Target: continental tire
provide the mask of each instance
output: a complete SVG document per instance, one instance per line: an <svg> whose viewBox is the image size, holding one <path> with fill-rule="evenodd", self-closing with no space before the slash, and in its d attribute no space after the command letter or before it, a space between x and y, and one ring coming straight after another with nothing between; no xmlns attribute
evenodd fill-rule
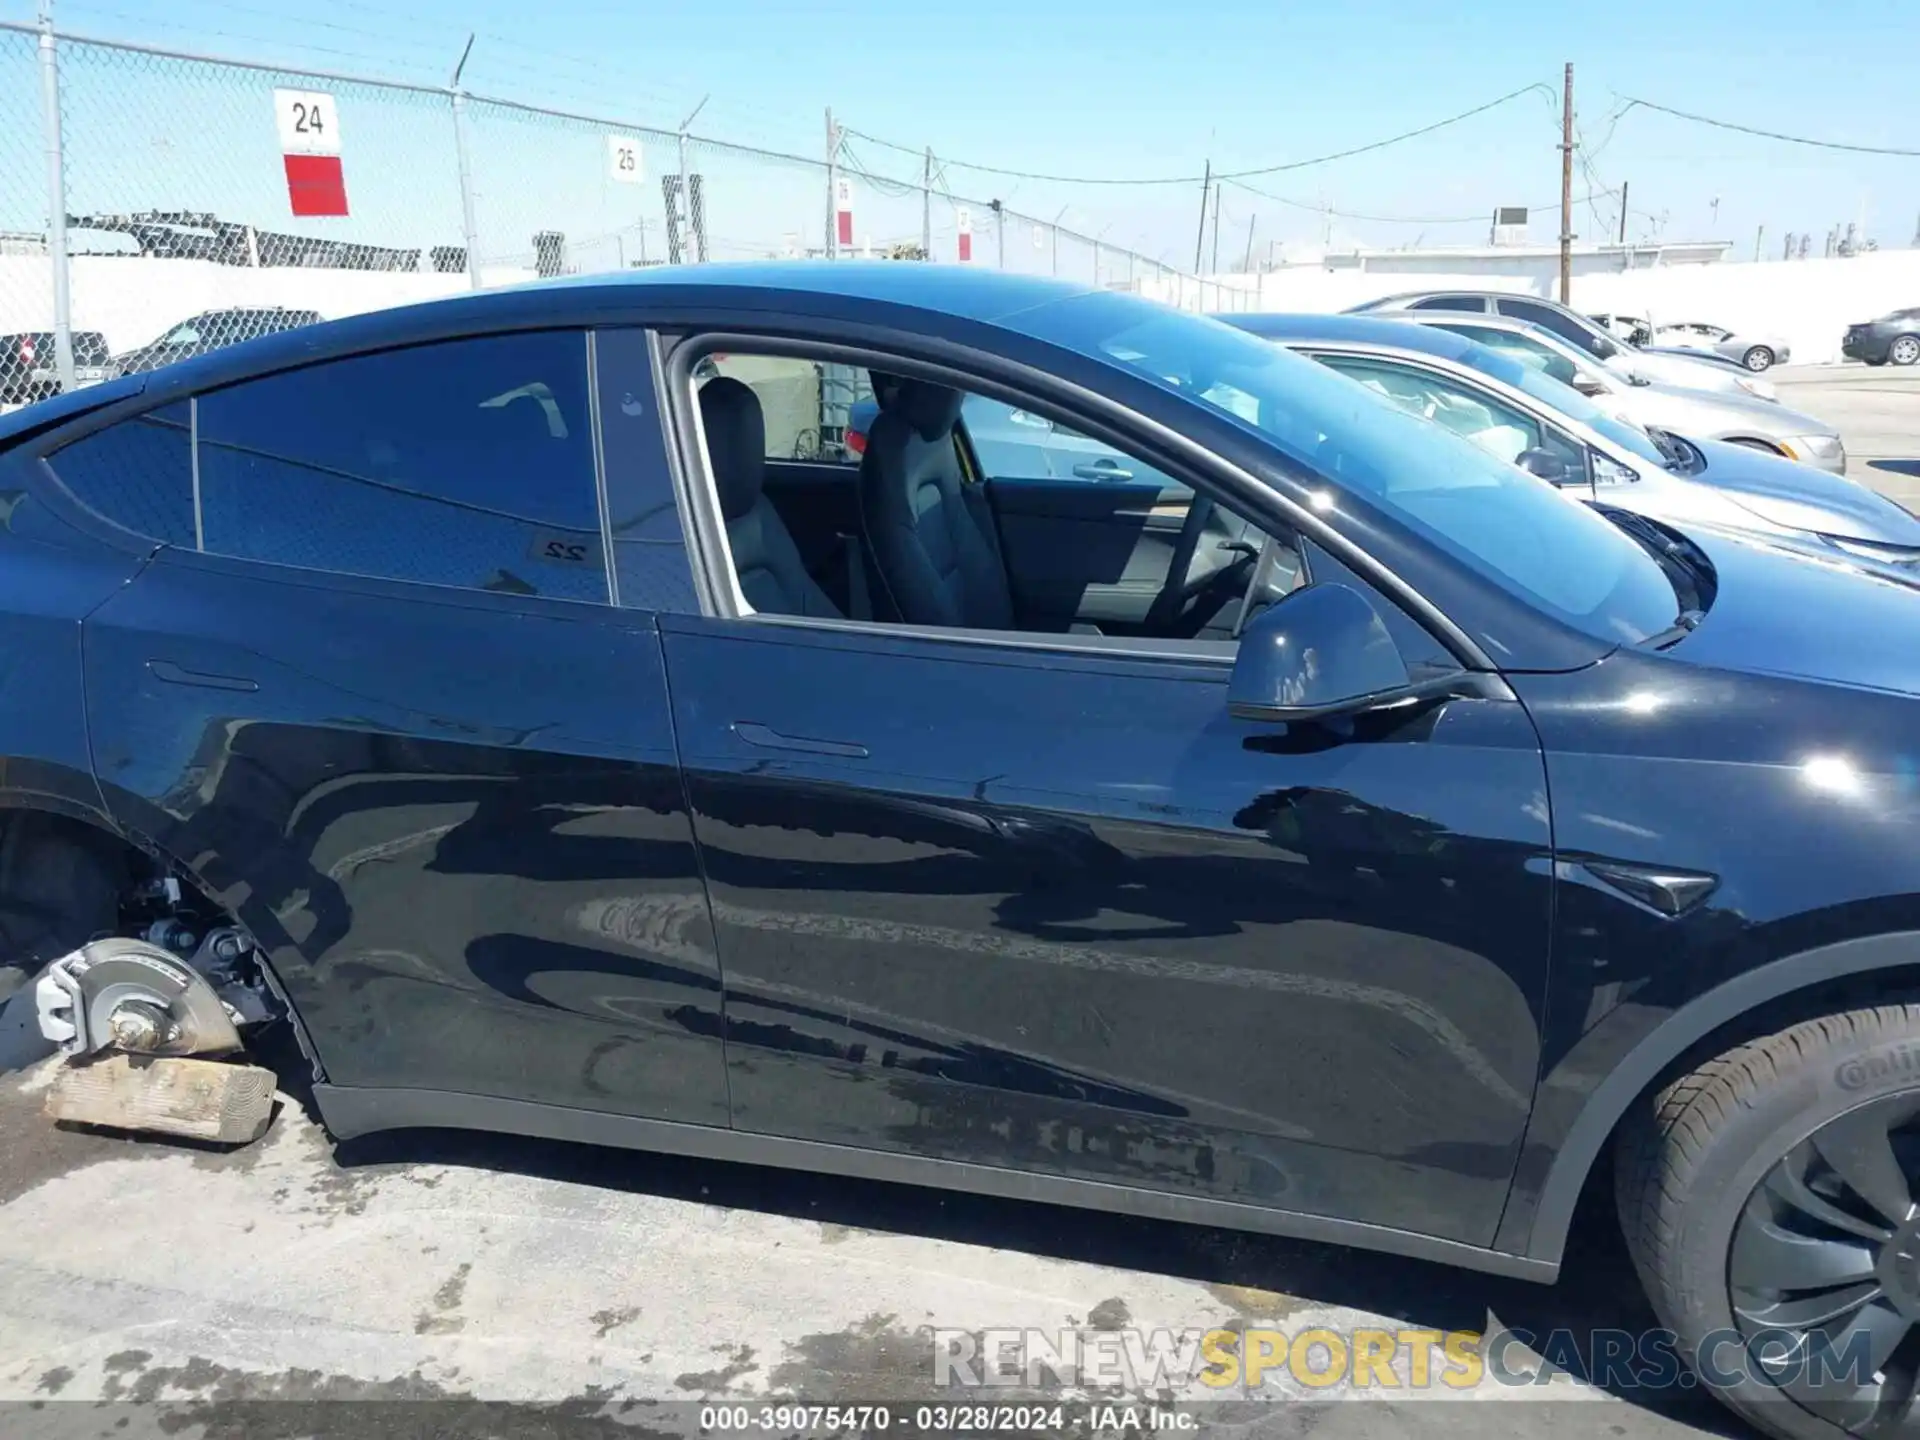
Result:
<svg viewBox="0 0 1920 1440"><path fill-rule="evenodd" d="M1793 1440L1838 1440L1845 1435L1912 1434L1920 1343L1920 1224L1912 1201L1920 1168L1920 1005L1894 1005L1822 1016L1732 1048L1669 1085L1630 1121L1617 1140L1616 1195L1628 1247L1658 1316L1676 1335L1680 1352L1722 1400L1770 1433Z"/></svg>

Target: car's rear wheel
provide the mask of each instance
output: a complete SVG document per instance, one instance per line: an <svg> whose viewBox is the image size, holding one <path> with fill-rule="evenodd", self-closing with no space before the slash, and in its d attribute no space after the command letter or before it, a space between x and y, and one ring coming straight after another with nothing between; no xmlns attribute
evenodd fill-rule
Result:
<svg viewBox="0 0 1920 1440"><path fill-rule="evenodd" d="M1911 366L1920 362L1920 336L1904 335L1895 338L1889 348L1888 358L1891 363L1898 366Z"/></svg>
<svg viewBox="0 0 1920 1440"><path fill-rule="evenodd" d="M1763 345L1750 346L1742 358L1742 362L1747 370L1758 373L1770 369L1776 361L1775 353L1770 347Z"/></svg>
<svg viewBox="0 0 1920 1440"><path fill-rule="evenodd" d="M1665 1087L1622 1132L1616 1172L1617 1198L1630 1252L1660 1319L1676 1334L1680 1351L1721 1399L1772 1434L1794 1440L1920 1434L1920 1205L1920 1006L1909 1003L1826 1015L1732 1048Z"/></svg>

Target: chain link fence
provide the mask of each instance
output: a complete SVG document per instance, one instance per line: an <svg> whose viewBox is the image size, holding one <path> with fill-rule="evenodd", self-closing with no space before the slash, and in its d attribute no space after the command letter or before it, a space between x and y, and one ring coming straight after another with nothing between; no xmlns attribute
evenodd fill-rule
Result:
<svg viewBox="0 0 1920 1440"><path fill-rule="evenodd" d="M150 369L264 333L490 285L666 264L863 256L983 265L1086 284L1130 288L1194 309L1230 308L1234 293L993 200L952 195L930 156L909 180L869 172L842 136L814 159L443 89L333 73L299 71L0 22L0 404L20 403L111 375Z"/></svg>

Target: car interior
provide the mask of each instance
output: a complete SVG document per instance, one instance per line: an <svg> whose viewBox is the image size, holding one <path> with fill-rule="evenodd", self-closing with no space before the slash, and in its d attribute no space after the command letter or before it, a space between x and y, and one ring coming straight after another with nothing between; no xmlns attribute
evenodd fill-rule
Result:
<svg viewBox="0 0 1920 1440"><path fill-rule="evenodd" d="M740 594L755 613L924 627L1233 642L1250 615L1303 582L1303 567L1291 536L1272 540L1254 525L1143 462L1003 403L933 382L776 355L707 356L694 371L707 462Z"/></svg>

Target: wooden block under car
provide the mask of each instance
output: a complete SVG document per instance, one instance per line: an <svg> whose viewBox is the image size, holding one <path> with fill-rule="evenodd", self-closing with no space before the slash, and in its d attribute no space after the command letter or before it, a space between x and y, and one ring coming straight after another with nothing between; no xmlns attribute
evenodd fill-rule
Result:
<svg viewBox="0 0 1920 1440"><path fill-rule="evenodd" d="M51 1119L125 1130L154 1131L222 1144L245 1144L263 1135L270 1121L276 1084L275 1072L261 1067L185 1057L151 1057L112 1053L90 1061L62 1066L49 1092L45 1109Z"/></svg>

